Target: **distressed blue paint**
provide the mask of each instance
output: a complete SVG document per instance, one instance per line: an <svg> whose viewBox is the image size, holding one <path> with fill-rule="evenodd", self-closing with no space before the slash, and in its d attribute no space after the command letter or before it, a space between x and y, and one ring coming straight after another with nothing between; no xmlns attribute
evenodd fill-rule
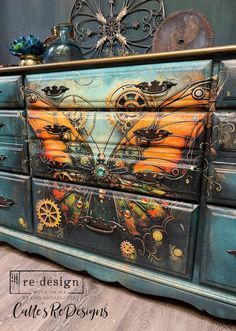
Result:
<svg viewBox="0 0 236 331"><path fill-rule="evenodd" d="M11 171L13 172L27 174L29 170L28 159L28 147L26 142L22 141L18 141L14 138L10 138L6 139L4 138L0 138L0 154L4 158L6 159L0 160L0 170Z"/></svg>
<svg viewBox="0 0 236 331"><path fill-rule="evenodd" d="M31 198L31 180L29 176L24 176L0 172L0 209L0 223L14 228L17 228L23 231L32 232L33 228L32 224L31 205L32 207ZM8 207L2 207L2 198L13 200L13 204ZM24 220L22 225L20 219Z"/></svg>
<svg viewBox="0 0 236 331"><path fill-rule="evenodd" d="M26 86L36 92L40 97L54 106L61 107L66 107L103 108L105 107L110 108L115 108L111 100L125 89L121 86L126 86L127 90L135 90L134 84L138 84L142 82L150 82L156 80L161 82L166 81L170 81L176 84L170 88L168 92L159 96L153 106L154 108L164 100L195 81L202 79L207 79L211 78L212 70L212 61L187 61L185 62L179 62L143 65L137 65L130 67L121 67L94 69L54 73L27 75L26 80ZM58 97L49 97L42 90L53 85L64 86L69 89ZM186 101L184 106L191 106L190 102ZM34 102L28 106L35 107ZM144 95L148 98L148 95Z"/></svg>
<svg viewBox="0 0 236 331"><path fill-rule="evenodd" d="M0 110L0 140L2 136L3 137L15 137L22 138L27 137L26 119L25 119L24 115L25 111L19 111L13 110L15 111L5 110Z"/></svg>
<svg viewBox="0 0 236 331"><path fill-rule="evenodd" d="M227 250L236 250L236 210L229 208L213 206L207 206L207 213L205 233L205 243L204 248L205 252L203 256L204 258L204 267L201 275L203 282L221 288L236 292L236 257L228 253Z"/></svg>
<svg viewBox="0 0 236 331"><path fill-rule="evenodd" d="M24 100L22 96L21 90L22 84L23 86L23 81L21 76L10 76L8 77L0 77L0 107L3 108L22 108L24 105Z"/></svg>

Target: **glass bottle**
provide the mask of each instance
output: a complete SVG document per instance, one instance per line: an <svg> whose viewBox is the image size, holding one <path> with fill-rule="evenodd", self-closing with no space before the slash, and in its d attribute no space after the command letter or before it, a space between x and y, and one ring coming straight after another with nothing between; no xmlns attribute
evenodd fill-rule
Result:
<svg viewBox="0 0 236 331"><path fill-rule="evenodd" d="M47 48L51 43L52 42L58 38L59 34L58 35L58 30L57 26L54 26L51 30L51 35L44 40L44 44Z"/></svg>
<svg viewBox="0 0 236 331"><path fill-rule="evenodd" d="M62 23L60 24L59 24L54 28L56 32L57 38L51 41L48 45L44 54L44 61L47 63L63 62L68 61L79 60L83 58L80 48L76 42L73 37L73 25L69 23Z"/></svg>

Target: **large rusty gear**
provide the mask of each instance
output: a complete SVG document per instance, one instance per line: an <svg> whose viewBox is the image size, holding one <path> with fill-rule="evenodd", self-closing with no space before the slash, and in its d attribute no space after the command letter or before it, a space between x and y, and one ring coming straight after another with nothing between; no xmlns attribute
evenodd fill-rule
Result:
<svg viewBox="0 0 236 331"><path fill-rule="evenodd" d="M53 200L49 199L43 199L38 201L36 208L37 215L41 225L42 225L48 228L54 228L58 226L60 224L61 220L61 214L60 210L58 206Z"/></svg>
<svg viewBox="0 0 236 331"><path fill-rule="evenodd" d="M194 10L190 10L186 9L175 12L171 15L166 18L157 29L154 35L152 47L152 52L158 52L175 51L180 50L202 48L209 47L213 46L214 42L214 36L213 29L210 22L208 20L203 14Z"/></svg>

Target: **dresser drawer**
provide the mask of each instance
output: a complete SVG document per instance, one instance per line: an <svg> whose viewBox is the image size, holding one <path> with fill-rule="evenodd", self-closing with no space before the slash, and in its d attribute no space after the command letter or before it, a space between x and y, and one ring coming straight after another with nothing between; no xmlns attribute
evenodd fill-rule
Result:
<svg viewBox="0 0 236 331"><path fill-rule="evenodd" d="M24 111L17 111L3 110L5 111L0 111L0 137L5 136L21 137L26 135L27 134L26 121L24 113Z"/></svg>
<svg viewBox="0 0 236 331"><path fill-rule="evenodd" d="M236 163L233 163L215 162L209 164L208 175L208 190L207 195L208 193L207 201L210 203L215 203L219 204L232 206L236 206Z"/></svg>
<svg viewBox="0 0 236 331"><path fill-rule="evenodd" d="M30 177L26 176L19 175L15 175L7 173L0 172L0 223L8 226L17 228L23 231L33 232L32 221L32 215L31 210L32 206L31 199L31 182Z"/></svg>
<svg viewBox="0 0 236 331"><path fill-rule="evenodd" d="M25 92L27 101L30 108L34 107L41 108L55 107L70 108L113 108L126 109L134 108L138 109L153 108L159 109L166 108L199 107L208 107L212 72L212 61L188 61L184 62L179 62L129 66L123 67L104 68L83 70L44 74L27 75Z"/></svg>
<svg viewBox="0 0 236 331"><path fill-rule="evenodd" d="M28 152L27 143L22 141L22 142L18 141L14 138L10 139L6 139L0 138L0 170L8 171L13 172L23 173L27 174L29 170L28 165Z"/></svg>
<svg viewBox="0 0 236 331"><path fill-rule="evenodd" d="M219 82L220 92L216 100L216 106L221 108L228 107L236 107L236 59L232 59L234 60L229 60L221 61L220 65L219 74Z"/></svg>
<svg viewBox="0 0 236 331"><path fill-rule="evenodd" d="M202 164L202 157L201 142L204 141L207 116L205 112L142 112L82 112L74 111L49 112L31 111L27 112L31 129L29 133L30 139L30 156L33 175L37 176L89 185L94 185L144 193L151 195L183 198L193 201L198 199L200 184Z"/></svg>
<svg viewBox="0 0 236 331"><path fill-rule="evenodd" d="M61 183L50 181L33 179L34 217L37 234L45 238L63 242L74 246L86 248L94 252L108 255L117 259L122 259L135 264L189 277L191 276L195 238L195 233L198 214L198 209L197 205L173 202L136 195L89 187Z"/></svg>
<svg viewBox="0 0 236 331"><path fill-rule="evenodd" d="M213 149L212 157L217 157L219 151L222 155L222 153L231 152L227 155L236 156L236 112L222 112L212 114L212 128L211 145Z"/></svg>
<svg viewBox="0 0 236 331"><path fill-rule="evenodd" d="M208 206L205 219L206 222L206 226L204 234L204 242L202 254L203 259L202 263L201 278L203 282L212 286L236 292L236 276L235 278L236 270L236 209L212 206Z"/></svg>
<svg viewBox="0 0 236 331"><path fill-rule="evenodd" d="M8 77L0 77L0 108L19 108L24 107L24 100L21 92L21 88L23 85L23 80L21 76L10 76Z"/></svg>

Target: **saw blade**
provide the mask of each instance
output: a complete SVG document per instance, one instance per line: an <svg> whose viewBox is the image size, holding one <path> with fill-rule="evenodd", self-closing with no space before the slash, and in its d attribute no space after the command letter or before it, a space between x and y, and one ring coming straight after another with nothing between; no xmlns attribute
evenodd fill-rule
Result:
<svg viewBox="0 0 236 331"><path fill-rule="evenodd" d="M212 47L214 43L214 34L213 29L211 24L206 17L201 13L194 10L181 10L176 12L175 12L166 18L161 24L155 32L153 40L152 49L153 52L160 52L181 50L190 49L203 48L208 47Z"/></svg>

